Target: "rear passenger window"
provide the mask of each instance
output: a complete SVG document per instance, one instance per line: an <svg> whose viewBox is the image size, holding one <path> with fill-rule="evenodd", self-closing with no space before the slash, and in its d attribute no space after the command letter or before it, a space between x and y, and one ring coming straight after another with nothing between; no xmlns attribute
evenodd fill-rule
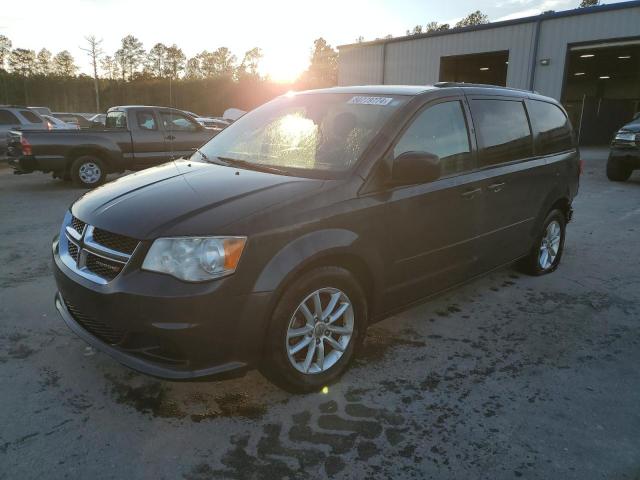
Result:
<svg viewBox="0 0 640 480"><path fill-rule="evenodd" d="M532 136L523 102L508 100L483 100L472 100L471 105L472 115L478 137L479 147L479 161L481 166L493 165L522 159L532 156Z"/></svg>
<svg viewBox="0 0 640 480"><path fill-rule="evenodd" d="M533 100L528 103L530 116L534 129L537 133L535 144L536 154L543 155L556 153L568 150L573 147L573 141L571 127L569 122L563 111L557 106L553 104L540 101Z"/></svg>
<svg viewBox="0 0 640 480"><path fill-rule="evenodd" d="M463 172L472 169L472 162L468 132L463 109L460 101L451 101L437 104L422 111L404 133L394 148L394 158L406 152L412 151L421 152L428 152L439 156L443 176Z"/></svg>
<svg viewBox="0 0 640 480"><path fill-rule="evenodd" d="M111 111L113 112L108 112L106 117L105 124L105 128L123 129L127 129L126 113L121 111Z"/></svg>
<svg viewBox="0 0 640 480"><path fill-rule="evenodd" d="M43 123L43 120L37 115L33 112L28 110L20 110L20 114L30 123L38 124L39 123Z"/></svg>
<svg viewBox="0 0 640 480"><path fill-rule="evenodd" d="M148 130L156 130L157 127L154 115L150 112L137 112L136 116L138 125L141 129Z"/></svg>
<svg viewBox="0 0 640 480"><path fill-rule="evenodd" d="M14 114L7 110L0 110L0 125L18 125L21 123L18 119Z"/></svg>

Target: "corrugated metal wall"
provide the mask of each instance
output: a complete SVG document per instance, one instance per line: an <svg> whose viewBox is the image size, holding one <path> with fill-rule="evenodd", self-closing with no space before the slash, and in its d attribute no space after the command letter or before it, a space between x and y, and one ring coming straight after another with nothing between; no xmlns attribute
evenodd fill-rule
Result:
<svg viewBox="0 0 640 480"><path fill-rule="evenodd" d="M430 37L387 42L385 55L383 43L347 46L340 49L339 72L339 85L373 84L380 83L393 84L431 84L439 81L440 58L444 56L480 53L505 50L509 50L509 64L507 76L507 87L529 89L536 26L536 22L524 23L474 31ZM570 43L640 36L640 6L625 9L548 19L541 23L534 88L541 93L559 99L562 89L567 48ZM540 66L539 59L550 58L550 66Z"/></svg>
<svg viewBox="0 0 640 480"><path fill-rule="evenodd" d="M338 79L340 85L354 85L377 84L383 83L383 78L382 73L384 44L375 44L377 45L348 47L340 49L339 63L338 68Z"/></svg>
<svg viewBox="0 0 640 480"><path fill-rule="evenodd" d="M507 27L492 29L391 43L387 45L385 76L385 83L431 84L439 81L440 58L444 56L469 54L505 50L509 51L509 64L507 85L518 88L526 88L528 80L534 31L534 24L521 24Z"/></svg>
<svg viewBox="0 0 640 480"><path fill-rule="evenodd" d="M536 66L534 89L543 94L557 99L561 97L564 78L566 55L569 43L592 42L628 37L640 36L640 7L553 19L543 22L541 28L538 55L538 59L550 58L551 62L549 66Z"/></svg>

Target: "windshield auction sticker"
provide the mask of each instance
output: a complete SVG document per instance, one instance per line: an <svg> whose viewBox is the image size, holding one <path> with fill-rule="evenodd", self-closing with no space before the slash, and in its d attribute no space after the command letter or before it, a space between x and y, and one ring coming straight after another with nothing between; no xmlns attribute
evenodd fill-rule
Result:
<svg viewBox="0 0 640 480"><path fill-rule="evenodd" d="M393 98L389 97L384 97L362 96L354 96L346 103L350 104L371 105L385 106L392 102Z"/></svg>

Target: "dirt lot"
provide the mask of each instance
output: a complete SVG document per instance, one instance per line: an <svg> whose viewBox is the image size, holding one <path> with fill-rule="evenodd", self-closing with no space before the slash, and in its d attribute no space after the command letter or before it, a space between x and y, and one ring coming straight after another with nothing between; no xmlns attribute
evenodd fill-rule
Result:
<svg viewBox="0 0 640 480"><path fill-rule="evenodd" d="M59 319L52 304L55 288L51 273L50 244L68 205L83 192L41 174L17 177L0 168L0 438L0 479L115 478L183 479L238 478L420 478L640 479L640 174L623 184L610 183L604 176L605 150L584 152L587 163L561 267L552 275L534 279L507 268L378 324L369 332L365 353L343 379L325 394L294 396L282 392L254 372L241 379L210 383L174 383L158 381L131 372L105 355L88 349Z"/></svg>

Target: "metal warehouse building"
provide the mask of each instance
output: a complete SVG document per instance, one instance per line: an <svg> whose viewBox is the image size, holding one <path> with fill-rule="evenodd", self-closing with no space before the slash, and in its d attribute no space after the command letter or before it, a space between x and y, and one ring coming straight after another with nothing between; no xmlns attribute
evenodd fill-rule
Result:
<svg viewBox="0 0 640 480"><path fill-rule="evenodd" d="M580 134L581 144L603 144L608 142L614 132L640 110L640 0L559 12L550 12L537 16L445 31L339 46L339 85L379 84L431 84L442 81L486 83L531 90L556 98L564 104Z"/></svg>

